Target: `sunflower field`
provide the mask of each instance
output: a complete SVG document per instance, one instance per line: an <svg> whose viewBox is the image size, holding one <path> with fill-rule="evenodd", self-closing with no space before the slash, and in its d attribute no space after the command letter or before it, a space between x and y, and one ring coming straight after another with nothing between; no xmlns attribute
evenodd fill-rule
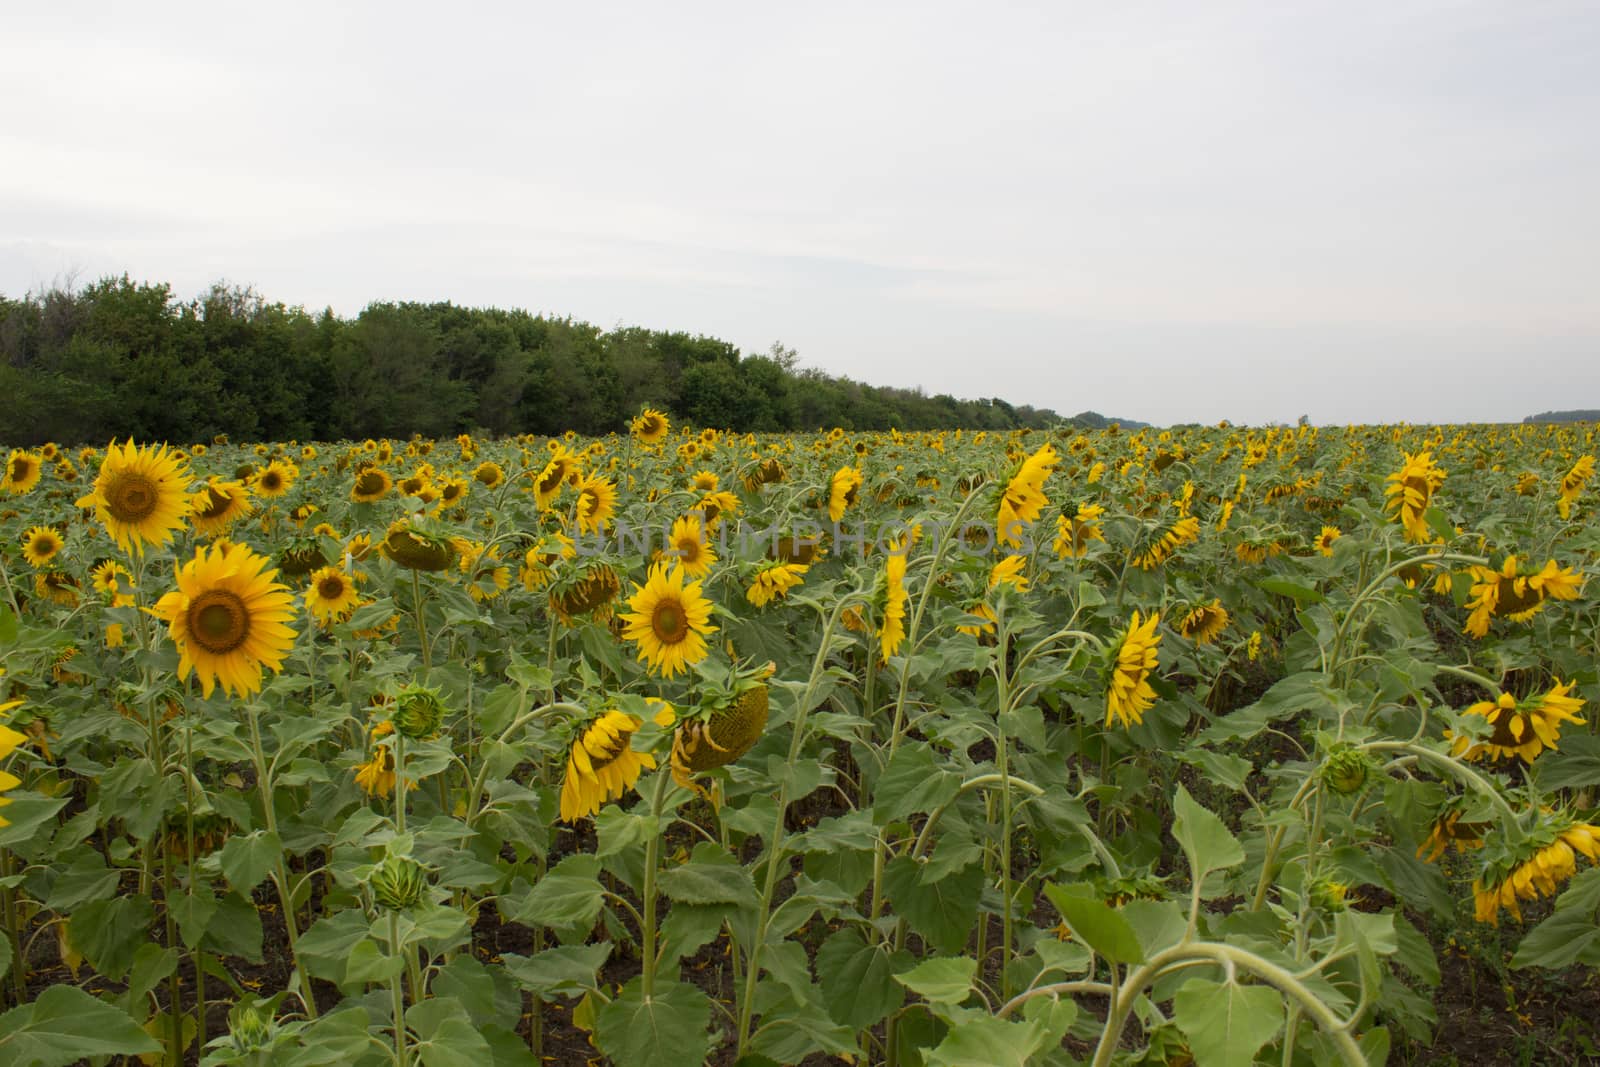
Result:
<svg viewBox="0 0 1600 1067"><path fill-rule="evenodd" d="M624 435L520 438L0 448L0 1064L618 1064L1155 1065L1574 1062L1600 1043L1591 968L1600 961L1600 769L1595 431L1588 426L1467 426L746 435L681 427L646 409ZM1458 1061L1449 1034L1469 1018L1479 1042Z"/></svg>

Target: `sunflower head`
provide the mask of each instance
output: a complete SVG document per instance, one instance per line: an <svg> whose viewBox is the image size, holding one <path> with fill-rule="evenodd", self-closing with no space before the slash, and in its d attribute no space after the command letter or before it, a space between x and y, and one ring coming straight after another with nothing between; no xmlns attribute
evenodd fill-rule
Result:
<svg viewBox="0 0 1600 1067"><path fill-rule="evenodd" d="M1162 638L1156 631L1160 619L1159 612L1142 619L1140 612L1135 610L1119 641L1113 646L1107 672L1107 705L1106 726L1117 720L1125 727L1141 723L1144 712L1155 703L1156 694L1149 680L1159 665L1159 644Z"/></svg>
<svg viewBox="0 0 1600 1067"><path fill-rule="evenodd" d="M1481 850L1483 864L1480 875L1474 883L1475 917L1480 922L1498 926L1500 910L1508 910L1516 921L1521 921L1520 901L1557 896L1563 883L1577 874L1577 856L1586 857L1592 864L1600 860L1600 826L1580 822L1570 813L1535 808L1524 816L1521 835L1498 835Z"/></svg>
<svg viewBox="0 0 1600 1067"><path fill-rule="evenodd" d="M1199 644L1207 644L1215 641L1227 627L1230 621L1230 615L1220 603L1220 598L1214 598L1212 602L1195 605L1180 618L1177 627L1179 633Z"/></svg>
<svg viewBox="0 0 1600 1067"><path fill-rule="evenodd" d="M732 763L747 753L763 735L768 720L769 696L767 681L775 671L775 664L769 662L749 669L715 668L700 671L706 681L698 707L686 715L679 708L671 755L671 764L675 781L686 788L692 788L695 776Z"/></svg>
<svg viewBox="0 0 1600 1067"><path fill-rule="evenodd" d="M243 697L261 690L263 666L278 672L296 634L287 624L293 619L293 598L288 589L273 580L278 572L268 569L270 560L253 552L248 546L224 543L197 550L195 558L177 570L178 589L163 595L151 612L169 623L170 634L180 652L179 677L186 677L192 670L198 677L207 698L219 681L228 692Z"/></svg>
<svg viewBox="0 0 1600 1067"><path fill-rule="evenodd" d="M354 578L340 567L325 566L312 573L305 594L305 606L319 622L325 625L345 620L354 610L359 600Z"/></svg>
<svg viewBox="0 0 1600 1067"><path fill-rule="evenodd" d="M614 567L602 560L592 560L573 575L551 586L548 601L551 611L566 625L572 625L575 618L590 617L601 620L610 617L613 602L621 591L621 581ZM545 561L542 565L547 576L549 563ZM528 584L529 575L524 573L524 585ZM540 560L548 560L549 556L541 555ZM524 572L530 569L525 561Z"/></svg>
<svg viewBox="0 0 1600 1067"><path fill-rule="evenodd" d="M395 695L392 704L391 722L398 733L411 740L422 740L438 736L446 710L437 691L412 683Z"/></svg>
<svg viewBox="0 0 1600 1067"><path fill-rule="evenodd" d="M22 553L25 560L31 566L37 569L47 566L63 548L64 542L59 531L49 526L37 526L27 530L22 539Z"/></svg>
<svg viewBox="0 0 1600 1067"><path fill-rule="evenodd" d="M634 786L643 770L656 767L655 759L650 753L633 751L631 740L642 724L640 719L619 710L608 710L579 726L572 742L559 802L560 820L570 823L581 817L596 814L605 801L619 799Z"/></svg>
<svg viewBox="0 0 1600 1067"><path fill-rule="evenodd" d="M78 507L93 508L102 523L122 550L142 553L144 544L164 545L170 541L174 532L182 528L193 507L186 489L192 478L187 468L167 446L136 448L130 440L120 447L113 442L102 461L92 492L76 502Z"/></svg>
<svg viewBox="0 0 1600 1067"><path fill-rule="evenodd" d="M243 482L212 477L191 498L192 520L196 531L206 536L219 536L226 533L237 522L249 516L253 509Z"/></svg>
<svg viewBox="0 0 1600 1067"><path fill-rule="evenodd" d="M455 539L405 520L401 520L391 525L379 550L384 557L401 566L413 570L429 572L439 572L448 569L458 558L460 551Z"/></svg>
<svg viewBox="0 0 1600 1067"><path fill-rule="evenodd" d="M705 658L709 650L704 637L717 629L710 621L713 605L702 593L700 582L685 583L686 573L681 567L659 563L652 566L645 584L637 587L628 602L631 610L623 615L625 639L635 642L639 649L638 658L646 662L651 670L669 678Z"/></svg>
<svg viewBox="0 0 1600 1067"><path fill-rule="evenodd" d="M350 493L351 501L362 503L373 503L387 495L393 487L393 481L390 475L379 466L368 463L357 467Z"/></svg>
<svg viewBox="0 0 1600 1067"><path fill-rule="evenodd" d="M666 438L670 429L670 420L666 414L651 408L647 408L631 421L630 430L636 439L645 444L657 444Z"/></svg>
<svg viewBox="0 0 1600 1067"><path fill-rule="evenodd" d="M1376 769L1371 758L1364 750L1346 745L1337 748L1328 755L1319 771L1320 780L1335 792L1344 795L1353 795L1364 787Z"/></svg>
<svg viewBox="0 0 1600 1067"><path fill-rule="evenodd" d="M13 449L9 454L4 471L0 473L0 491L9 495L21 495L29 492L36 487L42 474L43 460L40 455L26 451Z"/></svg>
<svg viewBox="0 0 1600 1067"><path fill-rule="evenodd" d="M367 882L377 905L392 911L403 911L413 908L422 901L428 885L425 869L409 856L389 855L373 869Z"/></svg>
<svg viewBox="0 0 1600 1067"><path fill-rule="evenodd" d="M295 537L280 553L278 561L280 570L285 576L297 578L307 576L318 569L328 565L328 561L322 549L319 537Z"/></svg>

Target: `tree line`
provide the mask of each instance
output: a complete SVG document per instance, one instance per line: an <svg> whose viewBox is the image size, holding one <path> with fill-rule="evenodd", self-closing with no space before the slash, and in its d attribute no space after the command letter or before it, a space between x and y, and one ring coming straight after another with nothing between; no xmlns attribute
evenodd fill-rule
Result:
<svg viewBox="0 0 1600 1067"><path fill-rule="evenodd" d="M228 434L235 440L326 440L407 435L603 433L622 430L645 405L665 411L682 423L747 431L1048 427L1062 421L1054 412L992 399L963 400L910 389L875 386L801 367L792 348L748 355L718 338L630 327L607 331L582 321L493 308L468 308L445 303L373 303L352 319L271 302L253 290L219 283L194 301L178 300L168 284L135 283L125 275L0 301L0 437L7 444L102 443L113 438L184 443Z"/></svg>

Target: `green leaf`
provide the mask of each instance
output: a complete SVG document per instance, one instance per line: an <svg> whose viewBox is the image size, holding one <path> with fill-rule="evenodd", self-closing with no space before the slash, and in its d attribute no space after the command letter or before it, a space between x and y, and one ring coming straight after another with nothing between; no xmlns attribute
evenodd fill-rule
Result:
<svg viewBox="0 0 1600 1067"><path fill-rule="evenodd" d="M1183 847L1190 864L1192 878L1199 880L1212 870L1229 868L1243 863L1245 857L1242 847L1217 816L1194 801L1180 782L1174 802L1173 836Z"/></svg>
<svg viewBox="0 0 1600 1067"><path fill-rule="evenodd" d="M907 745L899 748L878 782L874 795L873 820L876 825L882 826L917 813L929 813L953 799L960 789L962 776L937 766L931 748L924 745Z"/></svg>
<svg viewBox="0 0 1600 1067"><path fill-rule="evenodd" d="M343 977L345 961L357 943L367 936L369 924L358 908L349 908L315 922L300 938L297 945L297 954L310 974L336 983Z"/></svg>
<svg viewBox="0 0 1600 1067"><path fill-rule="evenodd" d="M1216 982L1195 977L1184 983L1174 998L1174 1021L1188 1039L1198 1067L1234 1067L1252 1062L1259 1049L1275 1037L1284 1024L1285 1013L1280 995L1272 988Z"/></svg>
<svg viewBox="0 0 1600 1067"><path fill-rule="evenodd" d="M108 868L100 853L86 848L75 855L71 863L56 879L46 900L46 908L65 914L71 912L87 902L109 898L117 886L122 872Z"/></svg>
<svg viewBox="0 0 1600 1067"><path fill-rule="evenodd" d="M251 901L237 893L230 892L217 900L214 916L206 929L202 942L203 946L222 955L240 956L254 963L262 962L262 945L263 931L259 912Z"/></svg>
<svg viewBox="0 0 1600 1067"><path fill-rule="evenodd" d="M376 942L369 938L364 938L354 946L348 957L342 984L351 985L362 983L385 983L403 970L405 965L404 957L397 955L391 956L385 955Z"/></svg>
<svg viewBox="0 0 1600 1067"><path fill-rule="evenodd" d="M1064 886L1051 883L1044 887L1045 893L1060 912L1074 936L1085 943L1101 956L1113 962L1125 964L1138 963L1144 960L1144 951L1131 925L1114 909L1094 898L1080 894L1088 887Z"/></svg>
<svg viewBox="0 0 1600 1067"><path fill-rule="evenodd" d="M894 976L896 980L930 1002L957 1005L963 1002L970 995L973 978L976 972L976 960L968 957L952 958L935 958L925 959L910 970Z"/></svg>
<svg viewBox="0 0 1600 1067"><path fill-rule="evenodd" d="M923 865L908 855L900 855L885 866L884 885L895 912L906 920L910 927L941 951L953 955L962 951L976 922L984 878L982 868L975 865L932 884L922 884L921 877Z"/></svg>
<svg viewBox="0 0 1600 1067"><path fill-rule="evenodd" d="M1324 595L1316 590L1279 578L1265 578L1256 583L1259 588L1268 593L1290 597L1296 601L1299 606L1322 603L1326 599Z"/></svg>
<svg viewBox="0 0 1600 1067"><path fill-rule="evenodd" d="M721 845L703 841L694 847L689 863L662 872L658 880L661 889L672 901L697 905L724 904L739 906L755 906L756 892L751 876Z"/></svg>
<svg viewBox="0 0 1600 1067"><path fill-rule="evenodd" d="M573 935L562 940L574 939L593 925L598 917L603 903L603 888L598 878L601 867L600 860L591 854L575 854L564 859L538 882L528 896L510 917L515 921L546 925L561 933Z"/></svg>
<svg viewBox="0 0 1600 1067"><path fill-rule="evenodd" d="M509 954L502 957L504 966L520 986L537 995L548 998L554 996L579 996L597 987L597 973L609 957L612 949L610 941L592 945L562 946L546 950L530 957Z"/></svg>
<svg viewBox="0 0 1600 1067"><path fill-rule="evenodd" d="M641 975L628 982L618 996L597 1013L595 1035L600 1050L622 1067L673 1067L704 1062L712 1047L711 1036L708 1032L712 1004L701 990L685 983L657 980L651 998L643 997Z"/></svg>
<svg viewBox="0 0 1600 1067"><path fill-rule="evenodd" d="M257 830L249 834L231 836L221 850L220 861L222 872L234 889L243 894L248 894L267 877L277 863L282 853L282 844L277 834L264 830Z"/></svg>
<svg viewBox="0 0 1600 1067"><path fill-rule="evenodd" d="M1235 755L1217 753L1202 747L1176 753L1179 760L1200 769L1207 778L1237 792L1244 791L1248 779L1254 768L1250 761Z"/></svg>
<svg viewBox="0 0 1600 1067"><path fill-rule="evenodd" d="M132 896L88 903L74 913L69 922L69 935L71 942L101 975L112 980L119 980L127 972L139 947L149 940L149 929L154 917L153 906L147 897Z"/></svg>
<svg viewBox="0 0 1600 1067"><path fill-rule="evenodd" d="M953 1026L943 1041L927 1055L926 1067L1028 1067L1034 1055L1042 1050L1047 1040L1046 1027L1039 1021L1016 1022L980 1016Z"/></svg>
<svg viewBox="0 0 1600 1067"><path fill-rule="evenodd" d="M435 996L411 1006L405 1013L406 1024L421 1037L418 1047L422 1063L427 1067L483 1067L492 1061L489 1043L468 1020L467 1013L460 1001L448 996Z"/></svg>
<svg viewBox="0 0 1600 1067"><path fill-rule="evenodd" d="M439 997L453 997L464 1005L474 1024L482 1030L493 1046L494 1040L485 1028L495 1025L514 1028L521 1014L522 994L509 973L502 967L489 968L468 953L458 955L440 970L429 985L429 993Z"/></svg>
<svg viewBox="0 0 1600 1067"><path fill-rule="evenodd" d="M1551 790L1565 788L1586 788L1600 783L1600 735L1584 734L1569 734L1560 738L1560 748L1542 757L1538 763L1538 785L1541 790Z"/></svg>
<svg viewBox="0 0 1600 1067"><path fill-rule="evenodd" d="M905 992L892 981L892 953L883 945L868 945L856 930L847 928L832 935L817 952L816 967L828 1013L840 1024L863 1030L875 1025L904 1002Z"/></svg>
<svg viewBox="0 0 1600 1067"><path fill-rule="evenodd" d="M22 1005L0 1016L0 1060L14 1067L66 1067L85 1057L141 1054L161 1051L161 1046L127 1014L67 983L47 987L33 1003Z"/></svg>
<svg viewBox="0 0 1600 1067"><path fill-rule="evenodd" d="M1596 911L1600 906L1600 868L1591 867L1574 878L1556 900L1554 913L1530 931L1518 946L1511 962L1512 968L1542 967L1553 970L1563 968L1577 962L1593 963L1600 954L1600 925L1596 921Z"/></svg>
<svg viewBox="0 0 1600 1067"><path fill-rule="evenodd" d="M602 858L620 853L646 842L658 831L658 821L653 817L624 810L614 805L607 805L594 817L598 843L594 855Z"/></svg>

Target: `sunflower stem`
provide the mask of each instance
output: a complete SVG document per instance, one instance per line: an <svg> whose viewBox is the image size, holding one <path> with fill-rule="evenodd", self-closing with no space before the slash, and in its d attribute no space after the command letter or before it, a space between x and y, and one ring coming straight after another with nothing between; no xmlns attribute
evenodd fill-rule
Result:
<svg viewBox="0 0 1600 1067"><path fill-rule="evenodd" d="M422 682L426 684L431 668L431 653L426 625L419 572L413 568L411 573L413 594L414 612L419 638L420 652L423 665L423 675Z"/></svg>
<svg viewBox="0 0 1600 1067"><path fill-rule="evenodd" d="M395 1060L397 1067L408 1067L408 1052L406 1039L405 1004L402 975L398 972L390 978L393 1036L394 1040ZM390 950L397 954L401 951L399 933L397 911L387 908L388 937Z"/></svg>
<svg viewBox="0 0 1600 1067"><path fill-rule="evenodd" d="M657 960L656 926L657 906L656 882L660 842L667 828L662 816L662 806L671 775L666 767L657 771L650 805L652 817L657 820L657 829L647 842L643 878L643 915L641 927L642 993L647 1000L653 995Z"/></svg>

